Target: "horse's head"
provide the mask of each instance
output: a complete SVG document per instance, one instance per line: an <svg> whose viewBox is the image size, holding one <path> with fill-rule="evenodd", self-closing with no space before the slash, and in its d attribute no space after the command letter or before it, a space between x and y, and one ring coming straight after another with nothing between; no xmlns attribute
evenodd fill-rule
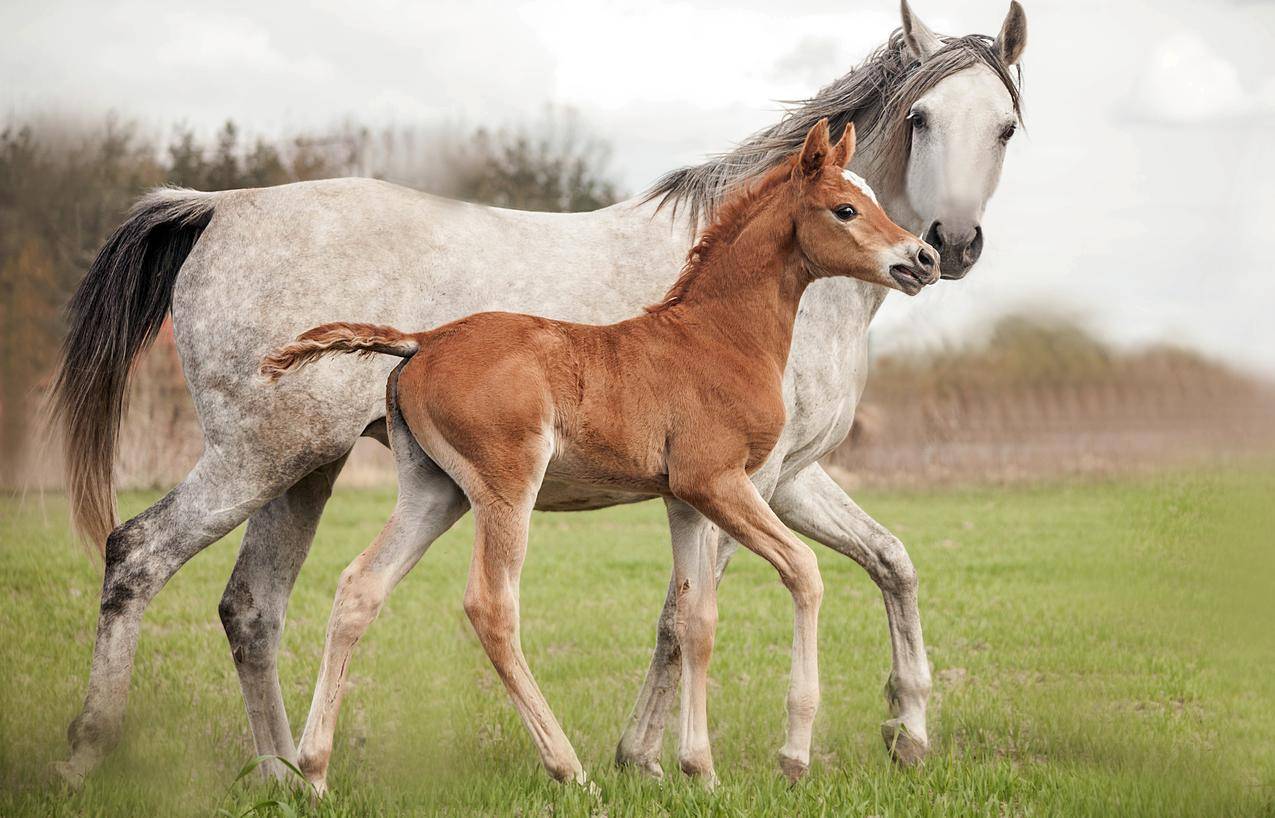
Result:
<svg viewBox="0 0 1275 818"><path fill-rule="evenodd" d="M808 270L815 276L847 276L891 287L912 295L939 278L938 254L931 247L893 222L886 214L866 181L846 168L855 153L855 131L853 123L848 124L840 141L832 147L827 119L822 119L809 131L802 149L790 161L789 182L795 207L794 224L798 248Z"/></svg>
<svg viewBox="0 0 1275 818"><path fill-rule="evenodd" d="M1019 62L1026 43L1026 18L1022 6L1014 0L995 40L984 37L942 38L933 33L902 1L902 36L907 53L919 64L896 96L886 115L896 120L885 124L886 131L893 131L902 152L897 160L906 161L900 190L928 242L940 252L943 279L961 279L980 257L983 244L981 221L986 205L999 181L1006 145L1020 123L1017 87L1008 70Z"/></svg>

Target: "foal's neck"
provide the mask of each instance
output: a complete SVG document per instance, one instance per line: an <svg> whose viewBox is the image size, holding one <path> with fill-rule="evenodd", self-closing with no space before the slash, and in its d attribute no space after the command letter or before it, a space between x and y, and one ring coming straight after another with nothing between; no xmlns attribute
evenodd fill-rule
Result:
<svg viewBox="0 0 1275 818"><path fill-rule="evenodd" d="M758 219L747 225L729 242L711 249L687 282L669 312L684 324L728 340L736 349L772 359L782 372L786 364L801 297L812 278L797 247L791 220Z"/></svg>

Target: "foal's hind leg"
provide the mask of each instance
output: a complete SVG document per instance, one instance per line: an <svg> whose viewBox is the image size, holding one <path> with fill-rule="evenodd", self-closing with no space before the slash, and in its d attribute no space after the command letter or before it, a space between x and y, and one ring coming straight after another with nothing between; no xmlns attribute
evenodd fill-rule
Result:
<svg viewBox="0 0 1275 818"><path fill-rule="evenodd" d="M374 542L347 567L340 579L329 623L319 678L298 750L298 765L319 794L323 794L343 688L354 646L378 614L390 592L411 569L437 537L453 525L467 511L466 499L454 482L433 463L399 425L394 441L394 451L398 467L399 497L391 517Z"/></svg>
<svg viewBox="0 0 1275 818"><path fill-rule="evenodd" d="M161 500L112 532L107 541L101 603L88 689L83 709L67 730L72 756L57 769L71 784L78 784L119 740L143 612L155 595L187 560L235 527L282 487L260 484L242 476L234 466L207 452L187 477Z"/></svg>
<svg viewBox="0 0 1275 818"><path fill-rule="evenodd" d="M551 776L560 781L585 782L585 774L575 752L537 685L522 651L519 632L519 579L526 551L529 521L534 502L534 490L529 496L515 502L489 497L474 500L476 539L464 604L465 610L485 650L506 687Z"/></svg>
<svg viewBox="0 0 1275 818"><path fill-rule="evenodd" d="M295 761L295 748L280 687L277 664L278 648L290 595L298 573L308 553L323 510L346 455L310 473L250 517L239 555L218 609L236 667L257 754ZM287 770L273 758L262 765L263 772L281 779Z"/></svg>

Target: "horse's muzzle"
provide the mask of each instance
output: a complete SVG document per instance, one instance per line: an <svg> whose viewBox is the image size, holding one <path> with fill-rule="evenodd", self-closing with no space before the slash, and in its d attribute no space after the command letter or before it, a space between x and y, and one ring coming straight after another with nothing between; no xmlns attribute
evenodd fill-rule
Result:
<svg viewBox="0 0 1275 818"><path fill-rule="evenodd" d="M924 239L939 252L941 264L941 278L948 280L958 280L964 277L980 258L984 243L983 232L980 225L975 225L972 233L961 237L948 236L939 221L932 223Z"/></svg>

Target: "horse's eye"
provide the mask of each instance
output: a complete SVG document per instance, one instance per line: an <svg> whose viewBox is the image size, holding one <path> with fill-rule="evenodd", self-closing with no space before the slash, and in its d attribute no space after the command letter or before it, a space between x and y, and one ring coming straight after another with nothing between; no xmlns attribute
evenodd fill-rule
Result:
<svg viewBox="0 0 1275 818"><path fill-rule="evenodd" d="M917 131L923 130L928 124L925 116L921 111L913 110L907 117L907 121L911 123L912 128Z"/></svg>
<svg viewBox="0 0 1275 818"><path fill-rule="evenodd" d="M1016 125L1012 123L1004 128L1000 135L1000 140L1003 142L1007 142L1013 137L1016 132Z"/></svg>
<svg viewBox="0 0 1275 818"><path fill-rule="evenodd" d="M836 217L843 222L847 222L854 218L858 215L854 207L848 204L842 204L833 208L833 212Z"/></svg>

